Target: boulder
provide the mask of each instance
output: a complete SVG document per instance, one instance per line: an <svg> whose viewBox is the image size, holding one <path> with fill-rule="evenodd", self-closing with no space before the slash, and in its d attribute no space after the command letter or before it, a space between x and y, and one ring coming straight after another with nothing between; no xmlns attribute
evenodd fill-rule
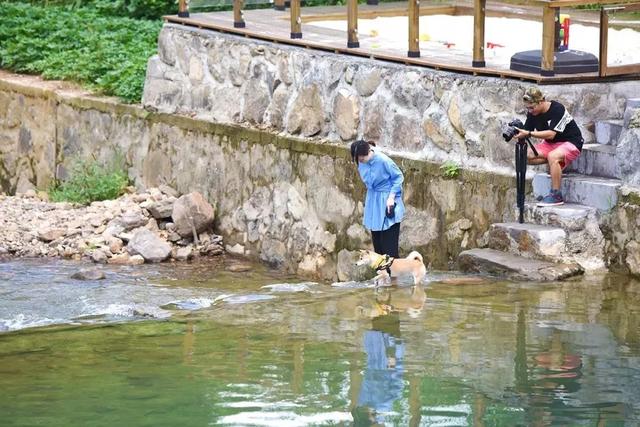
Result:
<svg viewBox="0 0 640 427"><path fill-rule="evenodd" d="M151 231L144 228L140 228L134 233L126 248L131 255L141 255L145 261L154 262L161 262L168 258L171 253L171 246Z"/></svg>
<svg viewBox="0 0 640 427"><path fill-rule="evenodd" d="M338 280L342 282L351 281L364 281L370 279L376 275L376 272L368 266L357 266L356 263L359 258L359 251L350 251L346 249L342 249L338 254L337 271Z"/></svg>
<svg viewBox="0 0 640 427"><path fill-rule="evenodd" d="M42 230L38 232L38 238L42 241L46 242L50 242L58 239L66 235L66 230L59 228L49 228L51 229Z"/></svg>
<svg viewBox="0 0 640 427"><path fill-rule="evenodd" d="M176 200L176 197L168 197L168 198L155 202L150 203L146 208L152 216L156 219L160 219L171 218L173 210L173 206Z"/></svg>
<svg viewBox="0 0 640 427"><path fill-rule="evenodd" d="M191 246L186 246L188 247L182 247L177 249L174 258L179 261L185 261L191 259L193 256L193 250Z"/></svg>
<svg viewBox="0 0 640 427"><path fill-rule="evenodd" d="M108 259L108 255L107 254L104 250L100 249L95 249L97 250L92 251L90 255L91 260L96 263L106 263Z"/></svg>
<svg viewBox="0 0 640 427"><path fill-rule="evenodd" d="M71 279L82 280L98 280L105 279L105 274L102 270L91 268L93 269L81 269L75 273L71 275Z"/></svg>
<svg viewBox="0 0 640 427"><path fill-rule="evenodd" d="M213 208L204 198L200 192L193 192L179 197L174 204L171 216L176 227L176 232L183 237L189 237L193 236L193 229L197 233L203 232L211 227L215 217Z"/></svg>

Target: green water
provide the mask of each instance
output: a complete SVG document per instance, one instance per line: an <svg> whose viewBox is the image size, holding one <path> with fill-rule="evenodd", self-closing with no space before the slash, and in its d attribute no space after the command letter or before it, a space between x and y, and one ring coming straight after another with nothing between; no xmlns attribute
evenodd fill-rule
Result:
<svg viewBox="0 0 640 427"><path fill-rule="evenodd" d="M189 426L236 425L301 426L305 425L484 426L550 425L567 426L635 426L640 424L640 283L621 276L597 276L570 282L546 284L494 282L460 285L441 282L446 276L430 276L425 299L411 296L410 285L382 292L358 285L339 287L311 283L259 269L249 273L216 272L203 266L110 270L106 282L76 284L66 279L74 265L0 264L0 319L67 318L42 327L10 327L0 334L0 426ZM138 307L132 311L104 311L114 300ZM263 285L297 283L266 289ZM54 287L56 298L42 289ZM80 299L83 308L73 308ZM9 309L19 305L20 313ZM74 295L66 301L62 294Z"/></svg>

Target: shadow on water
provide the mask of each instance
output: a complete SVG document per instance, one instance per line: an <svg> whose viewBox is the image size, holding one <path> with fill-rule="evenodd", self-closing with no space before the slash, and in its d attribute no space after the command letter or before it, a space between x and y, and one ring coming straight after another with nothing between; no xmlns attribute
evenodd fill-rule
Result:
<svg viewBox="0 0 640 427"><path fill-rule="evenodd" d="M640 282L617 275L594 276L563 283L535 283L448 281L450 274L432 274L424 287L415 288L403 282L394 287L374 289L362 283L329 285L303 281L255 266L249 271L222 265L145 266L141 268L108 268L106 282L72 282L68 278L79 266L72 263L0 263L0 317L8 330L0 334L0 411L3 426L114 426L179 425L292 426L319 425L366 426L471 425L475 426L566 425L605 426L636 425L640 424Z"/></svg>

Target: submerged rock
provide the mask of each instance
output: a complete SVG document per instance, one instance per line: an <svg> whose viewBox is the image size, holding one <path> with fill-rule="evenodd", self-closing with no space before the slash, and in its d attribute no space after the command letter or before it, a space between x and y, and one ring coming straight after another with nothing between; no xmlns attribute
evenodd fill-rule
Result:
<svg viewBox="0 0 640 427"><path fill-rule="evenodd" d="M105 274L102 270L96 269L82 269L71 275L71 279L82 280L101 280L106 278Z"/></svg>

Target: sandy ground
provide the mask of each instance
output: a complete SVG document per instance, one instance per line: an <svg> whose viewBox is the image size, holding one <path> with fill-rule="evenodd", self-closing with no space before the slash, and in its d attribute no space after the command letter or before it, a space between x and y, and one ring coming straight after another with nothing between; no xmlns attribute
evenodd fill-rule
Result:
<svg viewBox="0 0 640 427"><path fill-rule="evenodd" d="M521 51L541 49L542 39L542 23L521 19L491 17L486 19L485 28L485 42L489 45L485 52L485 59L508 64L512 55ZM450 53L471 54L473 46L473 16L432 15L420 17L420 48L436 48L449 49ZM371 49L393 46L405 50L408 45L408 21L406 17L380 17L373 19L359 19L358 28L362 41L366 37L368 42L372 43ZM614 65L640 63L640 32L628 28L620 30L609 29L609 52L608 65ZM569 45L569 49L584 51L599 56L599 28L571 23ZM346 21L316 21L311 25L346 31Z"/></svg>

